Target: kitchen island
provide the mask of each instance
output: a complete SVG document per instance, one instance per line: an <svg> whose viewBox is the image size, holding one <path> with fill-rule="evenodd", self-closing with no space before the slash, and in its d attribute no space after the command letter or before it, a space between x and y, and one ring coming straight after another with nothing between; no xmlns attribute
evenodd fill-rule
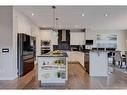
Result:
<svg viewBox="0 0 127 95"><path fill-rule="evenodd" d="M66 57L68 57L67 53L62 52L58 53L55 53L52 52L38 56L38 79L41 83L41 86L54 85L65 85L67 80L68 80L68 65L66 59Z"/></svg>
<svg viewBox="0 0 127 95"><path fill-rule="evenodd" d="M89 66L90 64L89 68L89 72L90 76L108 76L108 59L107 55L108 51L98 50L91 50L89 54Z"/></svg>

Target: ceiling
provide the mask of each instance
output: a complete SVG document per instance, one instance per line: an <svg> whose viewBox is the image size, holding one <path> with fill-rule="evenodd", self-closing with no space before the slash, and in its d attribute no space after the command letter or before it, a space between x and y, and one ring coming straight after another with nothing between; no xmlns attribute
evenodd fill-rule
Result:
<svg viewBox="0 0 127 95"><path fill-rule="evenodd" d="M103 29L110 30L108 29L117 30L127 30L127 6L56 6L56 11L55 13L57 18L59 18L59 20L57 20L56 25L57 28L78 28L95 29ZM40 27L53 27L53 10L51 6L17 6L16 9L20 11L31 19L34 23ZM82 16L82 13L84 13L84 16ZM32 17L32 13L34 14Z"/></svg>

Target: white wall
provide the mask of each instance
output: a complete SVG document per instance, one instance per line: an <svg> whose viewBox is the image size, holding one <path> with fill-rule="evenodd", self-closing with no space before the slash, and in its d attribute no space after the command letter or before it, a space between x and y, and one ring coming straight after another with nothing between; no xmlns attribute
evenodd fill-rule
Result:
<svg viewBox="0 0 127 95"><path fill-rule="evenodd" d="M17 33L22 33L32 36L36 37L36 41L38 44L39 38L39 33L40 31L37 25L36 25L26 16L22 13L15 8L17 7L14 7L13 10L14 19L13 20L15 21L16 25L14 29L16 29L14 34L16 34L15 37L15 41L17 37L16 38ZM37 44L38 45L37 43L36 47L37 45L37 53L39 51L38 48Z"/></svg>
<svg viewBox="0 0 127 95"><path fill-rule="evenodd" d="M29 18L28 18L24 15L18 10L14 7L13 9L14 9L13 13L15 17L14 19L18 19L16 20L17 22L17 33L23 33L29 35L31 35L32 31L31 33L32 28L32 24L33 25Z"/></svg>
<svg viewBox="0 0 127 95"><path fill-rule="evenodd" d="M85 41L85 32L70 32L70 44L73 45L83 45Z"/></svg>
<svg viewBox="0 0 127 95"><path fill-rule="evenodd" d="M0 80L7 80L14 79L16 77L15 74L16 73L15 64L12 62L14 62L13 57L13 8L8 6L9 7L5 6L1 6L0 9ZM9 48L9 53L2 53L2 48Z"/></svg>
<svg viewBox="0 0 127 95"><path fill-rule="evenodd" d="M52 32L54 31L50 30L41 30L40 34L41 40L47 41L52 40Z"/></svg>
<svg viewBox="0 0 127 95"><path fill-rule="evenodd" d="M93 47L96 47L96 44L97 34L109 34L107 35L112 34L117 35L117 50L123 51L121 52L124 53L125 49L125 45L126 47L125 42L125 37L126 39L125 35L126 31L116 30L93 30L87 29L86 32L86 39L93 40L94 40Z"/></svg>
<svg viewBox="0 0 127 95"><path fill-rule="evenodd" d="M39 46L40 42L40 31L38 27L33 25L32 24L31 35L32 36L36 37L36 57L40 55L40 44Z"/></svg>

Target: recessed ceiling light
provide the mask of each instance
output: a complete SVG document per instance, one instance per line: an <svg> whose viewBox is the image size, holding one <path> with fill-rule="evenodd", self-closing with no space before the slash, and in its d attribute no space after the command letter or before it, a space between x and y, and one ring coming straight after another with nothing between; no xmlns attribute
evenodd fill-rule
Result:
<svg viewBox="0 0 127 95"><path fill-rule="evenodd" d="M83 12L81 16L85 16Z"/></svg>
<svg viewBox="0 0 127 95"><path fill-rule="evenodd" d="M59 25L57 26L60 28L63 26Z"/></svg>
<svg viewBox="0 0 127 95"><path fill-rule="evenodd" d="M78 25L74 25L75 28L78 28Z"/></svg>
<svg viewBox="0 0 127 95"><path fill-rule="evenodd" d="M109 14L105 14L103 15L107 17L108 15Z"/></svg>
<svg viewBox="0 0 127 95"><path fill-rule="evenodd" d="M36 14L33 13L30 15L34 16Z"/></svg>

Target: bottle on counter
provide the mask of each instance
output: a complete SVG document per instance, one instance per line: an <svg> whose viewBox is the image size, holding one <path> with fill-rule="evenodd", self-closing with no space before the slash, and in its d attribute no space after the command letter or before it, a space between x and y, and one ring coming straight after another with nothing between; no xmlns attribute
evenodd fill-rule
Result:
<svg viewBox="0 0 127 95"><path fill-rule="evenodd" d="M57 72L57 77L60 78L61 74L60 72Z"/></svg>

